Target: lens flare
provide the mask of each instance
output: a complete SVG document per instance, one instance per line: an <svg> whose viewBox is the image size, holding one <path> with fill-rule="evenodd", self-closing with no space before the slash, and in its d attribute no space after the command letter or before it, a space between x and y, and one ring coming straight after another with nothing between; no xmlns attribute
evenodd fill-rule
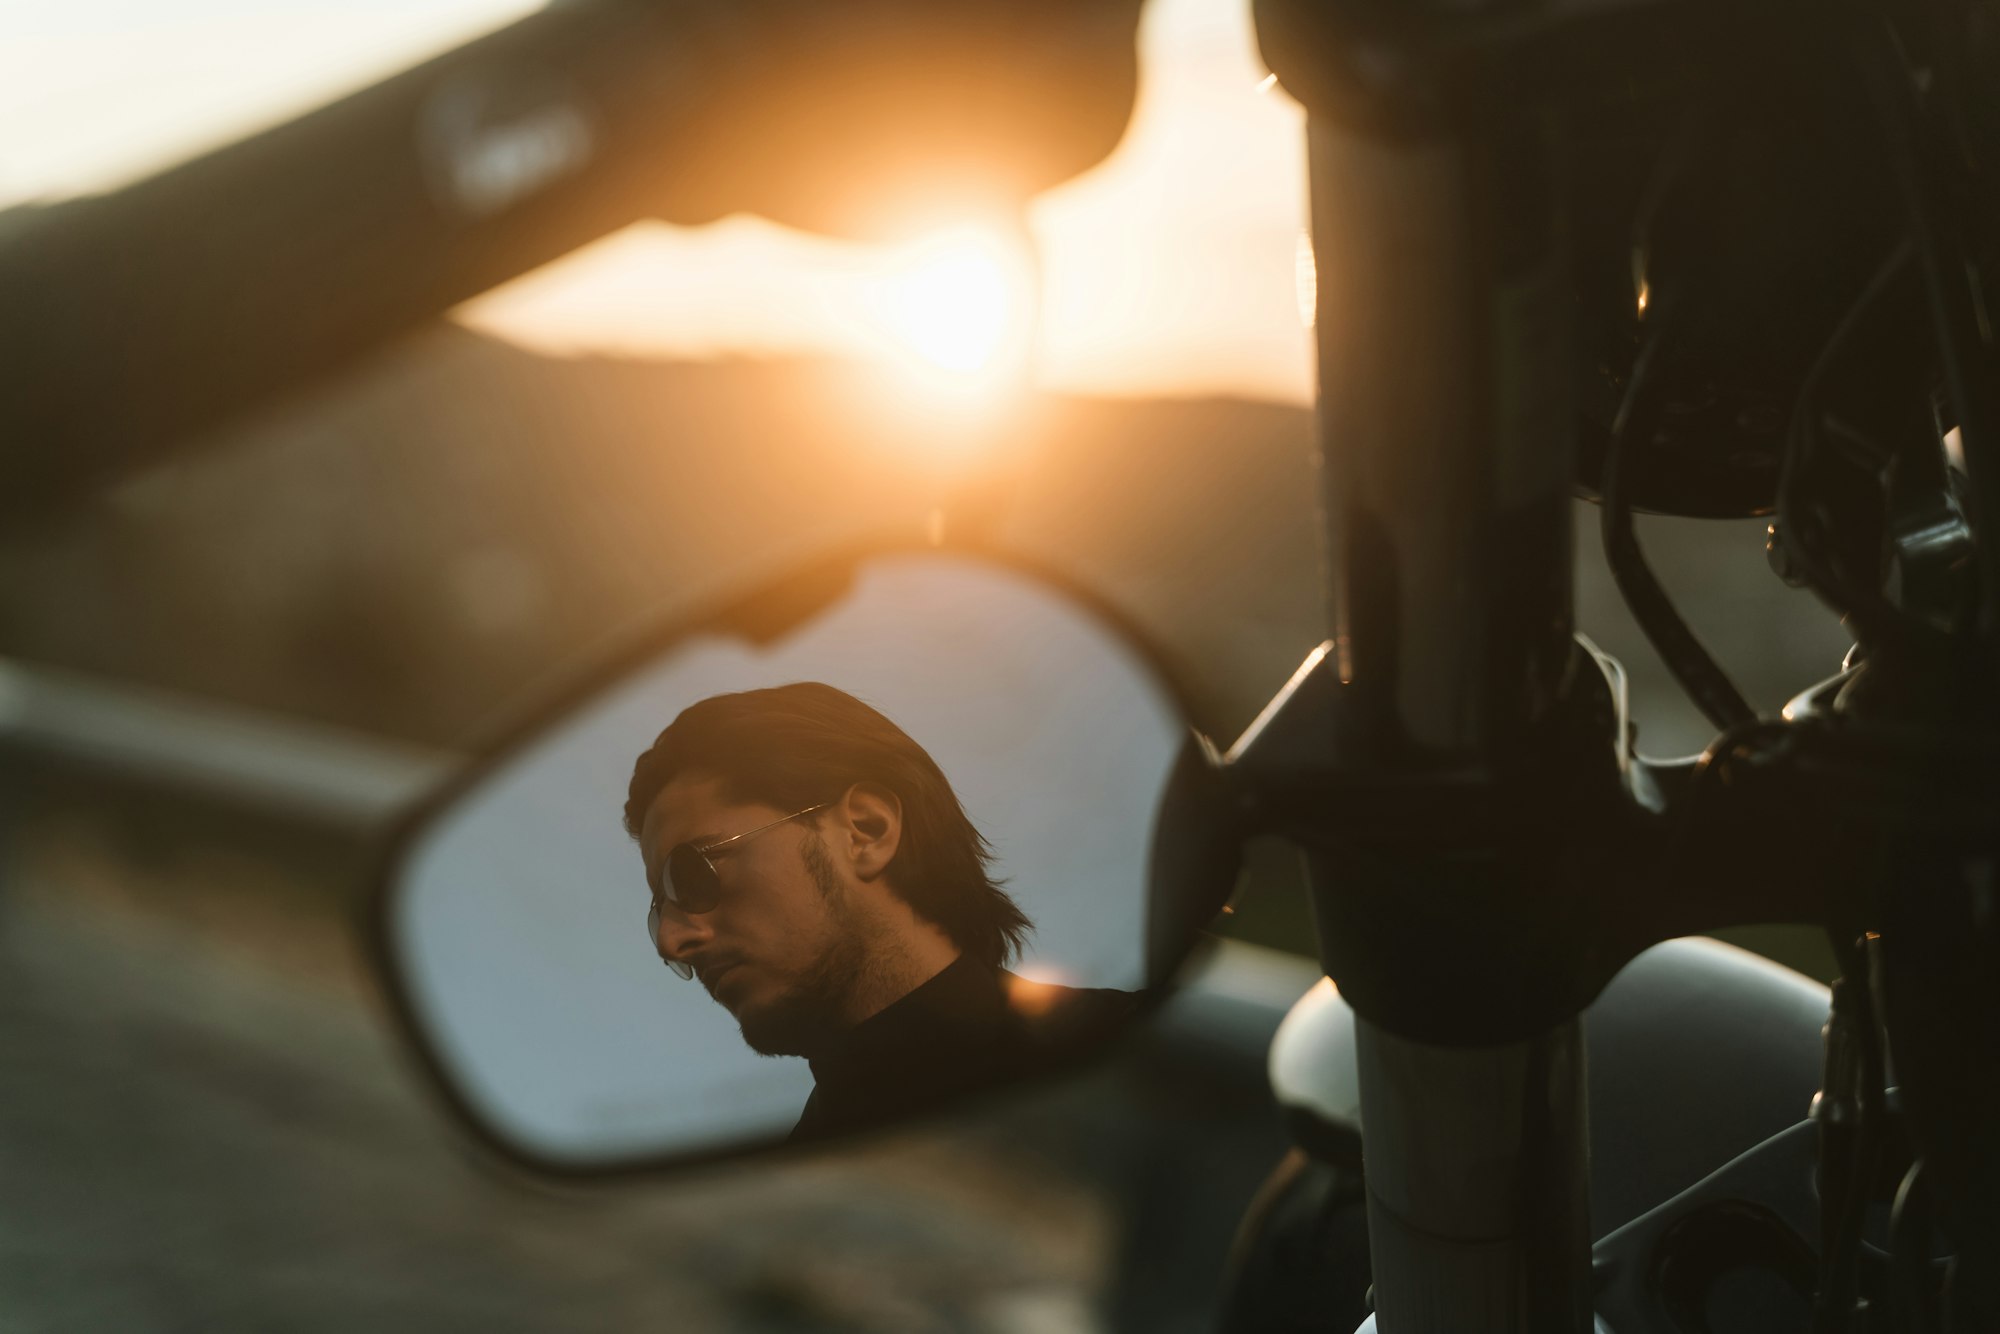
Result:
<svg viewBox="0 0 2000 1334"><path fill-rule="evenodd" d="M1019 249L980 229L965 229L942 233L916 243L872 285L870 304L876 324L892 349L908 361L954 378L980 379L1003 372L1016 353L1028 320L1032 295Z"/></svg>

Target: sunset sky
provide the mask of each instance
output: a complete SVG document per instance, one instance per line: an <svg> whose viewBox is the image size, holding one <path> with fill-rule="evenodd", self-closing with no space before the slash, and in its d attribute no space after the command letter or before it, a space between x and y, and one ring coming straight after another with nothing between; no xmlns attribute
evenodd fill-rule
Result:
<svg viewBox="0 0 2000 1334"><path fill-rule="evenodd" d="M1048 390L1119 395L1227 394L1302 403L1310 400L1309 334L1301 324L1297 289L1304 204L1302 114L1281 91L1265 87L1245 0L1150 0L1141 34L1141 94L1131 129L1108 161L1032 201L1027 222L1042 273L1031 377ZM0 203L103 189L290 115L528 12L508 0L0 0ZM982 373L1014 324L1030 318L1032 264L976 230L887 248L832 241L740 216L701 228L639 224L469 304L458 315L467 325L553 354L695 357L831 354L911 361L946 379Z"/></svg>

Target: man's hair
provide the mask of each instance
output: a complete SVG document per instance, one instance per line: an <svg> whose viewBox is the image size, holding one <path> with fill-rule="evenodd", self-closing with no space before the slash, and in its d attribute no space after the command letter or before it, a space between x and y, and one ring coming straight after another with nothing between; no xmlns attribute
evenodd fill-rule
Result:
<svg viewBox="0 0 2000 1334"><path fill-rule="evenodd" d="M964 812L946 777L927 752L883 714L850 695L823 683L802 683L714 696L685 708L636 761L624 810L624 828L637 839L647 811L661 790L681 774L699 774L719 779L726 798L792 811L839 798L851 785L868 781L891 790L901 802L904 827L887 877L891 890L977 961L998 968L1019 950L1032 924L990 874L991 848Z"/></svg>

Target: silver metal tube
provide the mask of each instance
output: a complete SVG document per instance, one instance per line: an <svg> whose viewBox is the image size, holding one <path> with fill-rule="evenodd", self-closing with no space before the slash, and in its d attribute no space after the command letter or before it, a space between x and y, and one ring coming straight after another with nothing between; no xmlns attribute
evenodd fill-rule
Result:
<svg viewBox="0 0 2000 1334"><path fill-rule="evenodd" d="M1587 1285L1576 1281L1589 1265L1585 1056L1581 1019L1573 1019L1533 1040L1495 1047L1451 1048L1408 1041L1363 1020L1356 1027L1377 1327L1385 1334L1482 1334L1486 1331L1585 1331L1591 1328Z"/></svg>
<svg viewBox="0 0 2000 1334"><path fill-rule="evenodd" d="M1570 325L1574 299L1558 125L1531 97L1474 98L1426 63L1418 6L1381 4L1381 24L1326 22L1324 6L1259 2L1260 38L1307 104L1319 376L1319 430L1337 692L1327 768L1376 789L1393 820L1325 839L1308 853L1326 967L1362 1015L1358 1051L1376 1309L1382 1334L1576 1334L1591 1329L1582 1035L1577 1018L1504 1046L1464 1046L1481 1035L1532 1033L1553 1019L1523 1001L1547 958L1523 925L1559 912L1558 859L1492 810L1530 815L1548 766L1537 765L1576 676L1571 593L1575 351ZM1496 1031L1493 1011L1520 1016Z"/></svg>
<svg viewBox="0 0 2000 1334"><path fill-rule="evenodd" d="M1317 283L1321 442L1335 651L1349 715L1336 765L1403 783L1410 804L1423 810L1433 779L1499 786L1527 748L1547 743L1546 723L1565 695L1572 665L1570 494L1573 419L1568 260L1548 129L1528 115L1424 134L1385 137L1315 116L1309 135ZM1432 1046L1363 1021L1358 1050L1378 1326L1384 1334L1578 1334L1591 1329L1582 1035L1576 1018L1532 1039L1495 1047ZM1549 910L1517 895L1536 878L1519 843L1460 833L1449 857L1420 837L1314 854L1314 894L1342 937L1326 962L1343 989L1373 967L1395 966L1407 983L1442 960L1511 948L1478 925L1496 912ZM1496 959L1492 977L1537 966L1534 959ZM1464 982L1448 969L1434 979L1441 992ZM1434 942L1435 959L1400 952ZM1456 1004L1502 1003L1467 992Z"/></svg>

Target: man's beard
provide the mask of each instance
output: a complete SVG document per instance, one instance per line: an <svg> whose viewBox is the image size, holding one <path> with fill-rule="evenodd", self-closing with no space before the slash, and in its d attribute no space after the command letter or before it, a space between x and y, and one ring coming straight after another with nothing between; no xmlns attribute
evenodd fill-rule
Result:
<svg viewBox="0 0 2000 1334"><path fill-rule="evenodd" d="M841 1032L842 1002L870 966L871 951L864 931L847 906L846 893L826 855L824 843L813 833L801 844L804 863L828 909L834 938L811 967L771 1004L738 1017L743 1039L752 1050L767 1056L812 1056Z"/></svg>

